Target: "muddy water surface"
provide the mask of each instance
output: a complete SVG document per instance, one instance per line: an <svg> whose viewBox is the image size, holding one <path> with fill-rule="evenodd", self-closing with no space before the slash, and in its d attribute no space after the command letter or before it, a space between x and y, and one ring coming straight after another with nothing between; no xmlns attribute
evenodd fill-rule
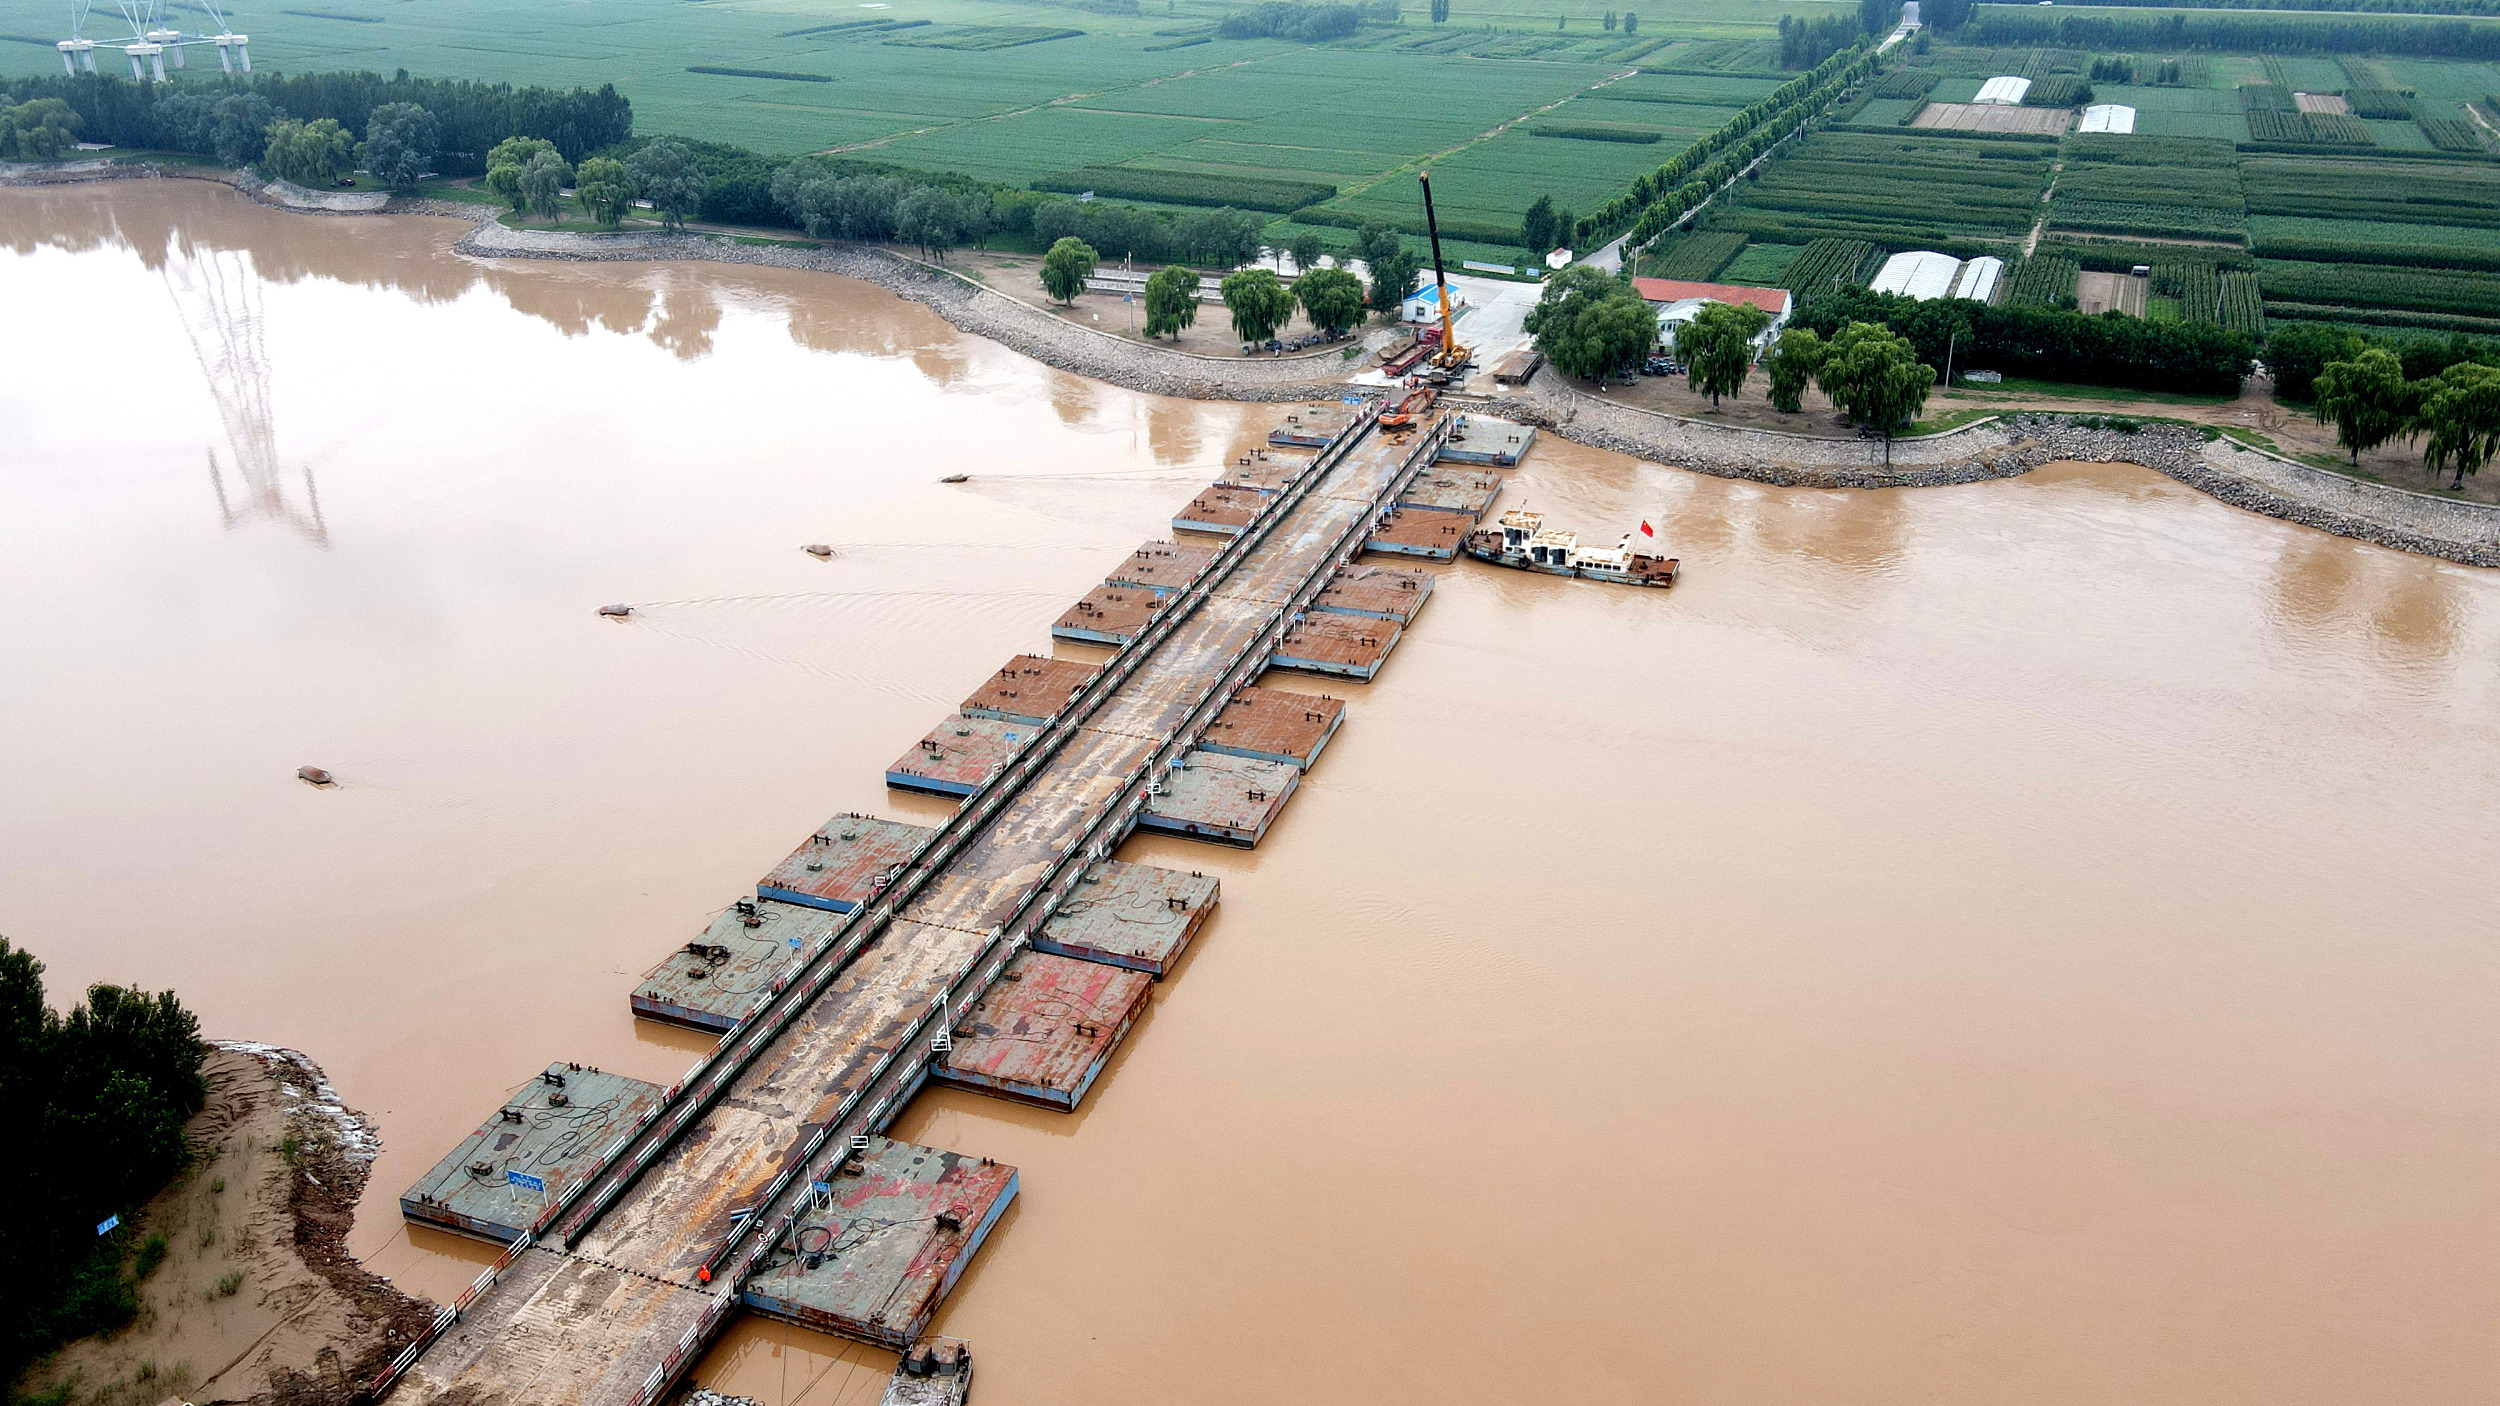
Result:
<svg viewBox="0 0 2500 1406"><path fill-rule="evenodd" d="M2056 466L2010 482L1878 495L1775 490L1691 476L1545 440L1507 495L1591 534L1650 521L1687 564L1673 592L1633 592L1459 566L1352 716L1266 846L1252 855L1153 840L1124 853L1221 874L1226 904L1080 1114L1060 1117L951 1094L923 1098L900 1134L1015 1163L1026 1187L939 1324L977 1344L986 1401L2487 1402L2500 1387L2494 860L2500 860L2500 579L2242 515L2133 466ZM309 1050L388 1141L357 1239L379 1270L440 1296L475 1274L480 1248L400 1226L394 1194L548 1059L673 1079L698 1043L627 1018L631 980L833 811L941 814L883 792L881 768L1260 433L1274 412L1140 398L1036 366L870 288L761 270L467 263L447 221L312 219L177 184L0 196L0 678L0 928L48 960L57 997L97 979L176 988L211 1030ZM698 1374L774 1403L873 1402L888 1359L770 1326L736 1332Z"/></svg>

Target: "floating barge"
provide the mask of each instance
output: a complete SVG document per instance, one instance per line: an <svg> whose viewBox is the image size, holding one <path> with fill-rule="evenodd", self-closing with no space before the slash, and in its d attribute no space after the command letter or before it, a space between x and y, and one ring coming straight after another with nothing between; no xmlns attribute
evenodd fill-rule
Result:
<svg viewBox="0 0 2500 1406"><path fill-rule="evenodd" d="M1263 838L1297 785L1301 769L1291 765L1195 750L1163 774L1139 819L1138 828L1252 848Z"/></svg>
<svg viewBox="0 0 2500 1406"><path fill-rule="evenodd" d="M1386 521L1375 528L1365 544L1367 550L1388 554L1414 556L1437 561L1453 561L1461 548L1469 525L1461 514L1400 507L1390 513Z"/></svg>
<svg viewBox="0 0 2500 1406"><path fill-rule="evenodd" d="M1309 456L1276 457L1262 450L1246 455L1227 468L1217 482L1220 487L1246 488L1271 496L1282 491L1307 469L1311 461Z"/></svg>
<svg viewBox="0 0 2500 1406"><path fill-rule="evenodd" d="M774 1262L748 1280L740 1301L769 1317L901 1350L915 1343L1020 1186L1015 1167L870 1135L866 1149L844 1162L831 1181L823 1184Z"/></svg>
<svg viewBox="0 0 2500 1406"><path fill-rule="evenodd" d="M667 1093L660 1086L578 1065L552 1063L401 1196L402 1215L411 1220L490 1241L510 1243L529 1230L545 1210L596 1173L610 1144L643 1121Z"/></svg>
<svg viewBox="0 0 2500 1406"><path fill-rule="evenodd" d="M1122 645L1142 631L1162 602L1157 590L1142 587L1117 585L1107 582L1089 592L1051 625L1052 637L1066 641L1110 645Z"/></svg>
<svg viewBox="0 0 2500 1406"><path fill-rule="evenodd" d="M1268 435L1269 444L1316 449L1327 446L1352 423L1357 406L1341 403L1306 406L1287 414L1282 422Z"/></svg>
<svg viewBox="0 0 2500 1406"><path fill-rule="evenodd" d="M1394 621L1364 616L1314 611L1288 630L1279 644L1273 662L1276 668L1368 681L1374 678L1402 635L1402 627Z"/></svg>
<svg viewBox="0 0 2500 1406"><path fill-rule="evenodd" d="M759 897L846 914L872 898L933 833L932 829L849 812L831 818L758 883ZM938 761L925 742L921 748L897 762L897 766ZM952 734L942 726L931 738ZM915 783L903 789L927 789Z"/></svg>
<svg viewBox="0 0 2500 1406"><path fill-rule="evenodd" d="M1142 972L1051 953L1030 951L1018 954L953 1029L946 1058L933 1072L943 1082L1063 1111L1076 1108L1146 1004L1154 979Z"/></svg>
<svg viewBox="0 0 2500 1406"><path fill-rule="evenodd" d="M1516 466L1530 449L1536 434L1535 427L1485 416L1462 415L1457 418L1451 435L1438 454L1438 461L1510 467Z"/></svg>
<svg viewBox="0 0 2500 1406"><path fill-rule="evenodd" d="M1109 859L1094 865L1033 941L1035 950L1133 970L1161 978L1176 964L1216 906L1221 888L1213 877Z"/></svg>
<svg viewBox="0 0 2500 1406"><path fill-rule="evenodd" d="M1431 594L1437 578L1429 572L1360 562L1339 570L1313 601L1312 610L1391 620L1401 625L1410 625Z"/></svg>
<svg viewBox="0 0 2500 1406"><path fill-rule="evenodd" d="M1576 533L1542 530L1542 514L1515 509L1504 514L1495 530L1480 530L1470 534L1465 546L1469 556L1497 565L1554 575L1622 584L1663 587L1672 585L1680 571L1678 559L1631 549L1632 535L1627 532L1615 548L1581 548Z"/></svg>
<svg viewBox="0 0 2500 1406"><path fill-rule="evenodd" d="M1265 509L1271 493L1265 490L1217 484L1203 491L1171 521L1174 532L1226 536L1238 535Z"/></svg>
<svg viewBox="0 0 2500 1406"><path fill-rule="evenodd" d="M1425 510L1464 515L1471 525L1489 511L1503 489L1503 480L1500 475L1481 470L1437 466L1419 475L1397 502L1398 510Z"/></svg>
<svg viewBox="0 0 2500 1406"><path fill-rule="evenodd" d="M1284 690L1251 686L1243 688L1227 703L1199 742L1204 751L1288 764L1307 771L1345 719L1345 705L1342 700Z"/></svg>
<svg viewBox="0 0 2500 1406"><path fill-rule="evenodd" d="M1027 724L958 717L938 726L913 749L889 765L884 779L891 788L959 798L973 793L1035 735L1035 728Z"/></svg>
<svg viewBox="0 0 2500 1406"><path fill-rule="evenodd" d="M741 900L715 918L701 938L687 944L646 972L629 999L636 1016L716 1032L726 1032L769 997L777 980L838 925L838 917L822 908L763 899Z"/></svg>
<svg viewBox="0 0 2500 1406"><path fill-rule="evenodd" d="M1056 714L1101 671L1099 665L1019 653L997 672L959 706L961 716L1040 726Z"/></svg>
<svg viewBox="0 0 2500 1406"><path fill-rule="evenodd" d="M1105 586L1143 588L1163 595L1184 589L1221 550L1212 545L1155 541L1143 544L1106 578Z"/></svg>

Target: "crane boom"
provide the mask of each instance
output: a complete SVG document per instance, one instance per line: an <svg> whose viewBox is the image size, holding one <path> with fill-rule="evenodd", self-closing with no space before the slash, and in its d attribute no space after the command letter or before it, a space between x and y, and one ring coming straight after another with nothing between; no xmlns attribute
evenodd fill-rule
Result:
<svg viewBox="0 0 2500 1406"><path fill-rule="evenodd" d="M1436 298L1440 306L1443 337L1431 360L1435 366L1452 372L1464 367L1472 358L1468 350L1457 342L1454 332L1451 290L1445 273L1430 185L1429 171L1422 171L1419 175L1436 284Z"/></svg>

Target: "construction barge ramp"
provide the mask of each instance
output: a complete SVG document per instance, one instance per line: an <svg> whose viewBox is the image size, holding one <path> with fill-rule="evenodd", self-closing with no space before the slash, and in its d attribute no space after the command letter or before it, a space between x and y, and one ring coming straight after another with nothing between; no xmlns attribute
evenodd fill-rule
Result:
<svg viewBox="0 0 2500 1406"><path fill-rule="evenodd" d="M395 1402L645 1406L662 1398L734 1315L754 1310L908 1348L1018 1188L1017 1172L881 1136L924 1082L941 1079L1052 1107L1073 1107L1216 899L1213 881L1110 859L1114 848L1141 826L1255 844L1341 720L1334 699L1298 706L1244 692L1307 640L1354 632L1317 663L1368 674L1427 591L1407 581L1376 615L1323 610L1322 593L1381 589L1355 560L1446 445L1451 421L1403 437L1376 433L1377 403L1330 410L1328 436L1308 465L1228 504L1253 511L1223 539L1141 551L1123 574L1156 579L1117 587L1116 653L1094 671L1014 659L888 773L894 783L963 797L935 830L837 816L635 989L649 1016L728 1030L715 1050L671 1088L602 1083L596 1117L545 1077L420 1182L410 1215L511 1242L508 1251L371 1388ZM583 1087L569 1065L546 1072Z"/></svg>

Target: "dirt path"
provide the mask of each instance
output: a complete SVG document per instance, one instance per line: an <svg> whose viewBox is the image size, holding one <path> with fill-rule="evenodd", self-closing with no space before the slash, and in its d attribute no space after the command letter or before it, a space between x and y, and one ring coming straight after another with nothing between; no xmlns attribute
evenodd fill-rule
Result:
<svg viewBox="0 0 2500 1406"><path fill-rule="evenodd" d="M27 1375L29 1392L69 1387L68 1401L79 1406L146 1406L173 1397L199 1404L248 1401L286 1406L339 1406L429 1320L431 1310L363 1270L344 1250L345 1237L379 1143L364 1116L344 1107L317 1068L298 1053L258 1045L224 1044L212 1049L204 1068L210 1086L207 1104L186 1128L200 1159L135 1218L145 1238L163 1237L164 1260L141 1285L139 1316L119 1333L75 1342Z"/></svg>

